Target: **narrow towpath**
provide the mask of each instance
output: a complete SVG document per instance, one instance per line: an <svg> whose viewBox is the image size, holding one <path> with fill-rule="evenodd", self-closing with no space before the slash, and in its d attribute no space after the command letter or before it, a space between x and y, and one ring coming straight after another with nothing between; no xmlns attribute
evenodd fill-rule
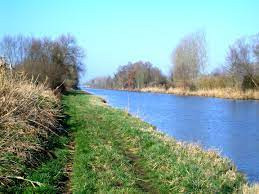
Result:
<svg viewBox="0 0 259 194"><path fill-rule="evenodd" d="M158 192L150 179L148 178L146 170L141 166L140 161L140 156L138 156L138 148L131 144L131 142L129 138L125 137L122 130L117 130L120 129L120 125L118 125L118 123L109 122L111 123L110 128L109 132L110 132L112 137L116 137L117 138L118 150L123 156L125 158L128 160L129 166L130 164L136 179L135 186L141 190L141 191L151 193L158 193Z"/></svg>
<svg viewBox="0 0 259 194"><path fill-rule="evenodd" d="M68 123L75 134L75 141L78 143L75 145L74 162L74 175L71 174L72 182L69 184L67 192L71 192L71 186L74 192L92 192L105 191L118 192L157 193L154 185L152 185L152 181L148 179L145 171L139 162L140 158L136 153L136 148L130 144L129 140L123 135L123 131L120 130L122 124L114 120L110 120L109 112L102 112L95 106L87 107L83 104L84 100L81 103L80 99L74 99L74 105L68 107L74 107L68 111L72 116ZM101 109L107 105L99 104ZM89 97L89 101L94 100ZM92 103L99 103L97 102L87 102ZM71 95L70 98L74 98Z"/></svg>

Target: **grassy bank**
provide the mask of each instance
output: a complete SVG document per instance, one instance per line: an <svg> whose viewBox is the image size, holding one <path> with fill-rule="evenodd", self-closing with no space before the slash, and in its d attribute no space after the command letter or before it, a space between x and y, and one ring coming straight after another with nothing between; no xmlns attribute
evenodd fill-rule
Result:
<svg viewBox="0 0 259 194"><path fill-rule="evenodd" d="M156 87L150 87L146 88L140 89L141 92L149 92L162 93L179 95L188 96L196 96L213 97L231 99L238 99L249 100L247 99L259 100L259 91L255 90L248 90L244 91L231 88L211 89L206 89L208 90L202 89L192 91L194 90L192 90L180 88L170 88L168 89Z"/></svg>
<svg viewBox="0 0 259 194"><path fill-rule="evenodd" d="M150 125L136 118L132 117L127 113L123 111L114 109L106 105L97 97L80 93L71 93L63 97L63 103L65 107L66 114L69 114L68 125L73 133L75 144L75 148L73 166L73 170L71 180L71 188L74 193L109 192L122 192L139 193L143 192L162 193L230 193L237 192L245 182L243 175L237 172L236 168L232 165L230 161L221 157L215 151L203 151L200 147L192 145L181 143L158 132Z"/></svg>
<svg viewBox="0 0 259 194"><path fill-rule="evenodd" d="M7 192L13 193L30 192L37 192L41 191L53 193L61 191L64 186L62 183L65 179L64 168L67 162L68 156L68 150L65 145L68 141L67 133L66 135L60 125L61 108L59 99L55 96L53 92L41 84L36 84L32 81L28 81L23 74L13 73L6 70L0 69L0 192L6 193Z"/></svg>

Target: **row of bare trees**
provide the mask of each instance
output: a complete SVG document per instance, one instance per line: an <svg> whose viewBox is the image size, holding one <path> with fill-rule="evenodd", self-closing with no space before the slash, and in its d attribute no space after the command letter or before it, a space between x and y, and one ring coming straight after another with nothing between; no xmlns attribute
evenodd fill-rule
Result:
<svg viewBox="0 0 259 194"><path fill-rule="evenodd" d="M54 89L58 88L62 90L69 88L72 88L77 86L79 79L79 73L82 69L82 63L84 55L83 51L77 44L75 38L70 35L63 35L53 40L54 39L49 38L39 38L20 36L4 36L0 42L0 56L3 56L9 64L11 64L13 70L18 71L23 70L29 78L34 78L38 82L43 82L47 83L50 88Z"/></svg>
<svg viewBox="0 0 259 194"><path fill-rule="evenodd" d="M150 62L147 62L140 61L133 63L129 63L126 65L120 66L114 76L115 77L99 77L92 80L91 80L89 84L93 87L106 88L117 88L134 89L138 89L150 86L159 86L164 85L167 83L167 79L158 68L154 67Z"/></svg>
<svg viewBox="0 0 259 194"><path fill-rule="evenodd" d="M207 57L206 40L204 32L194 32L196 33L189 34L182 39L174 50L172 54L172 61L173 65L172 67L171 78L175 86L187 88L194 88L200 85L209 85L197 83L201 80L206 80L207 81L220 79L228 82L228 84L223 84L221 85L245 89L258 89L259 81L259 34L257 35L245 38L239 39L232 45L229 48L226 58L226 63L217 74L205 75L203 71L206 66L208 65L207 61ZM205 77L206 75L206 79L200 79Z"/></svg>
<svg viewBox="0 0 259 194"><path fill-rule="evenodd" d="M89 84L94 87L107 88L115 88L138 89L151 86L176 87L182 87L186 89L204 89L225 88L229 87L246 90L247 89L258 89L259 83L259 34L244 38L239 39L230 46L227 52L225 63L222 67L215 69L211 74L206 74L204 70L208 67L207 47L205 33L200 31L186 35L182 38L172 53L172 69L169 77L164 76L158 68L152 66L151 62L144 62L140 61L135 63L129 63L126 65L120 66L114 76L115 77L99 77L92 80Z"/></svg>

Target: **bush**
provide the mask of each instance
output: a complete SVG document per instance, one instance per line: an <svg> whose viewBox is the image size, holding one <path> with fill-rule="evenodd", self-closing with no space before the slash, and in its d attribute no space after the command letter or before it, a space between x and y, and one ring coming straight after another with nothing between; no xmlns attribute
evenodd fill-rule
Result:
<svg viewBox="0 0 259 194"><path fill-rule="evenodd" d="M196 80L195 86L196 85L198 89L206 89L208 90L213 89L217 89L231 87L233 84L233 80L232 82L231 77L223 76L203 76Z"/></svg>

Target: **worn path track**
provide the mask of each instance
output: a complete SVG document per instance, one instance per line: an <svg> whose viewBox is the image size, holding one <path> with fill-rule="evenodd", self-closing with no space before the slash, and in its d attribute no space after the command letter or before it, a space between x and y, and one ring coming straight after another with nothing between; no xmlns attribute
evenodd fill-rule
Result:
<svg viewBox="0 0 259 194"><path fill-rule="evenodd" d="M139 188L141 191L149 193L158 193L155 187L150 179L148 179L146 171L140 163L140 158L137 154L138 148L135 147L131 145L130 141L124 136L122 131L118 129L120 129L120 125L116 124L114 126L110 128L109 132L111 132L113 138L115 136L118 142L118 148L119 150L129 162L136 178L135 186Z"/></svg>

